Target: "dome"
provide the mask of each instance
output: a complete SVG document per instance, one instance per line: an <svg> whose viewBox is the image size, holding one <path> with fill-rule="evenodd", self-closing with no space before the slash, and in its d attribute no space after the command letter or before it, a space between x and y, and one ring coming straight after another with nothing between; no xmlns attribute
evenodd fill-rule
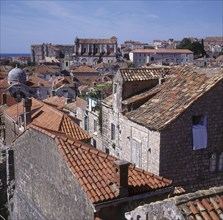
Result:
<svg viewBox="0 0 223 220"><path fill-rule="evenodd" d="M25 83L26 81L26 75L23 71L22 69L15 67L17 68L13 68L8 74L8 82L9 84L18 83Z"/></svg>

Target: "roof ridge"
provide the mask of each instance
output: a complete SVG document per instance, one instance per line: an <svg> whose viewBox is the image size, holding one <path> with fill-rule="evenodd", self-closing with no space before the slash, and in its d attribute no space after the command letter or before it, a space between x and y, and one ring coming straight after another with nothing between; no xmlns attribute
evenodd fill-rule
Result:
<svg viewBox="0 0 223 220"><path fill-rule="evenodd" d="M179 205L186 202L197 199L204 198L214 195L216 195L220 193L223 194L223 186L218 186L220 187L212 187L208 189L203 190L199 190L195 192L190 193L178 196L173 197L172 199L174 200L176 205Z"/></svg>

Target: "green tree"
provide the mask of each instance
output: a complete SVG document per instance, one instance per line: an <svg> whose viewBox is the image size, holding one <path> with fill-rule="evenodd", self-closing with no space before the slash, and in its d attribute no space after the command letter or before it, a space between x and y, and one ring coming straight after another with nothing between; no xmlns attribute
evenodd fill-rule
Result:
<svg viewBox="0 0 223 220"><path fill-rule="evenodd" d="M203 39L202 38L202 43L201 43L197 41L196 41L192 43L190 39L186 38L185 38L177 45L177 49L186 49L191 50L194 54L195 57L204 57L202 56L207 55L205 50L204 49Z"/></svg>

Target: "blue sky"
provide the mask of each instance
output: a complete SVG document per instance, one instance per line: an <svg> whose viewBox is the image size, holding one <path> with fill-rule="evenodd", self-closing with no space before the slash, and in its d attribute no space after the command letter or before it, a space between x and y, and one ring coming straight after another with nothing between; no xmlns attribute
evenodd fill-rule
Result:
<svg viewBox="0 0 223 220"><path fill-rule="evenodd" d="M50 43L65 44L73 44L75 37L86 38L109 38L116 35L119 44L126 40L135 40L148 43L155 39L166 39L173 38L179 40L187 36L192 36L200 38L210 36L223 36L223 0L197 0L193 1L185 0L176 0L172 1L164 0L158 0L154 1L148 0L141 1L133 0L113 1L115 0L87 1L54 1L50 0L46 1L23 0L0 0L0 53L17 53L30 52L30 44Z"/></svg>

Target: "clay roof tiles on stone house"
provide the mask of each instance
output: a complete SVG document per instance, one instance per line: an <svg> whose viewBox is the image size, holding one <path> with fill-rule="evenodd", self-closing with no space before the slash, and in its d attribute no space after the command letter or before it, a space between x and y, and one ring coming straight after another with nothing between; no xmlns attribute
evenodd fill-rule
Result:
<svg viewBox="0 0 223 220"><path fill-rule="evenodd" d="M36 67L34 71L35 73L44 74L54 74L58 72L59 71L55 69L46 65L40 65Z"/></svg>
<svg viewBox="0 0 223 220"><path fill-rule="evenodd" d="M218 68L204 69L189 67L184 67L176 70L172 77L168 78L166 82L162 84L160 92L144 104L137 109L131 112L127 113L127 117L131 120L142 125L147 127L153 130L160 130L175 119L200 97L203 95L219 82L223 79L223 69Z"/></svg>
<svg viewBox="0 0 223 220"><path fill-rule="evenodd" d="M162 74L164 74L164 70L162 69L155 69L143 68L139 68L137 69L120 69L120 72L124 82L137 81L142 81L152 79L158 79L162 77Z"/></svg>
<svg viewBox="0 0 223 220"><path fill-rule="evenodd" d="M57 96L54 96L50 97L46 99L42 100L43 102L47 104L55 107L59 109L63 109L66 105L66 98L62 96L61 97Z"/></svg>
<svg viewBox="0 0 223 220"><path fill-rule="evenodd" d="M35 125L31 125L30 127L45 134L54 139L56 143L70 170L77 179L87 195L91 202L95 204L98 203L116 199L119 198L117 190L114 186L115 182L113 174L113 170L114 162L118 159L114 157L107 154L80 141L77 141L66 137L66 136L50 132L43 129ZM165 178L140 169L130 164L128 171L128 186L129 196L163 189L172 187L172 181Z"/></svg>
<svg viewBox="0 0 223 220"><path fill-rule="evenodd" d="M90 135L77 125L72 118L71 118L62 112L49 105L46 104L39 100L32 98L31 116L31 120L32 120L29 126L31 125L35 125L43 128L46 129L57 132L62 132L63 134L73 138L77 140L86 140L90 139ZM4 110L3 112L10 117L15 121L18 121L18 116L20 116L24 114L23 110L23 106L22 102L19 103L14 105Z"/></svg>
<svg viewBox="0 0 223 220"><path fill-rule="evenodd" d="M40 78L36 76L29 76L26 82L26 85L30 87L37 87L41 86L48 87L48 88L51 87L51 84L47 81Z"/></svg>
<svg viewBox="0 0 223 220"><path fill-rule="evenodd" d="M94 73L95 75L95 73L99 74L99 72L95 69L86 65L81 65L83 66L80 66L74 70L72 70L72 73L75 73L73 74L78 73Z"/></svg>
<svg viewBox="0 0 223 220"><path fill-rule="evenodd" d="M219 220L223 219L223 186L219 187L215 187L211 188L208 190L201 190L194 193L192 193L184 195L174 198L176 204L185 218L186 219L195 220L199 219L210 220Z"/></svg>
<svg viewBox="0 0 223 220"><path fill-rule="evenodd" d="M209 189L204 190L200 190L195 192L169 198L162 201L159 201L141 206L137 207L136 209L125 214L126 219L130 219L135 220L139 218L144 220L149 213L150 219L170 219L193 220L223 220L223 186L218 187L213 187Z"/></svg>

